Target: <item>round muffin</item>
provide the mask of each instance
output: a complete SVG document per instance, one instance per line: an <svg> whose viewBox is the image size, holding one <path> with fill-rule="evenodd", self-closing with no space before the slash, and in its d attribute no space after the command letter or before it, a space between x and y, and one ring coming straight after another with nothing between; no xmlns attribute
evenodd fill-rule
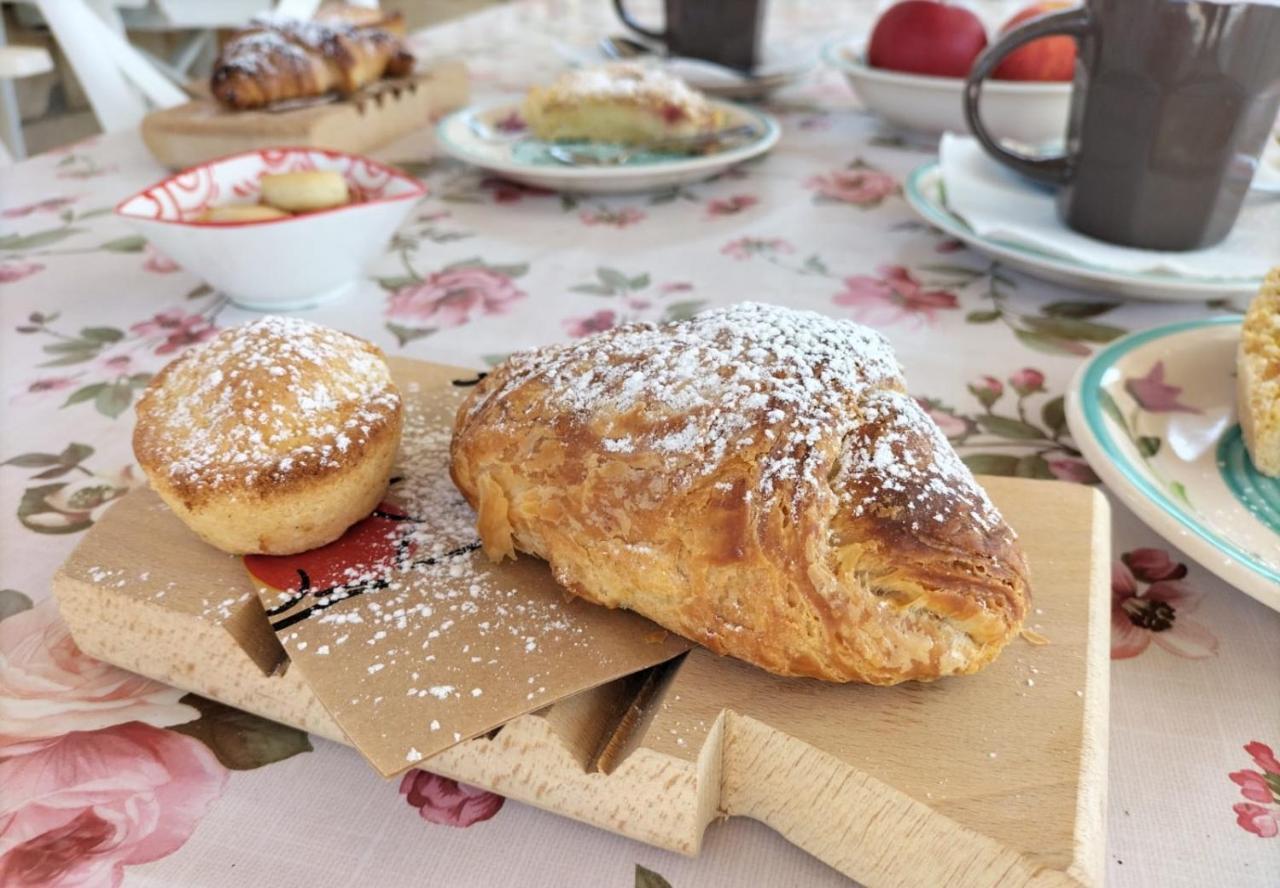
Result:
<svg viewBox="0 0 1280 888"><path fill-rule="evenodd" d="M374 509L386 491L402 431L403 407L380 349L367 341L303 320L269 316L226 331L167 365L151 382L137 406L138 420L133 440L135 456L158 494L191 529L215 547L234 554L293 554L329 543Z"/></svg>

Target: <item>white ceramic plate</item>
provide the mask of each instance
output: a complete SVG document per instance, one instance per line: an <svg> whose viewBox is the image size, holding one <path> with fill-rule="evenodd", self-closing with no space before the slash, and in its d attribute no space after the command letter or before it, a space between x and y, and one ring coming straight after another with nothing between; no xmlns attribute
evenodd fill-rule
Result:
<svg viewBox="0 0 1280 888"><path fill-rule="evenodd" d="M513 129L519 122L519 100L505 99L454 112L438 123L437 134L441 148L453 157L520 183L552 190L582 193L628 193L658 190L707 179L735 165L765 153L775 145L780 135L780 125L771 115L731 103L713 102L727 114L726 129L748 124L754 126L759 135L712 154L696 156L640 152L623 164L565 166L547 155L548 145Z"/></svg>
<svg viewBox="0 0 1280 888"><path fill-rule="evenodd" d="M907 201L925 220L979 252L1023 272L1048 281L1136 298L1169 301L1201 302L1214 299L1254 295L1261 285L1261 279L1224 279L1165 274L1116 271L1086 264L1069 258L1044 254L1025 246L1008 243L978 235L947 207L940 166L937 162L930 162L918 168L909 176L904 190Z"/></svg>
<svg viewBox="0 0 1280 888"><path fill-rule="evenodd" d="M846 38L827 43L822 50L823 61L842 72L868 109L892 124L912 132L935 136L947 131L962 133L968 132L964 111L964 79L921 75L872 68L865 63L861 44ZM995 139L1012 139L1028 147L1060 142L1065 138L1072 84L1068 82L1024 82L988 80L983 84L981 104L982 119Z"/></svg>
<svg viewBox="0 0 1280 888"><path fill-rule="evenodd" d="M1175 324L1136 333L1108 345L1077 371L1066 396L1066 415L1073 438L1094 470L1119 498L1154 530L1228 582L1275 610L1280 610L1280 480L1263 476L1255 470L1242 443L1235 407L1235 357L1240 335L1239 318L1221 318Z"/></svg>
<svg viewBox="0 0 1280 888"><path fill-rule="evenodd" d="M657 53L635 57L634 62L655 66L683 80L692 87L710 96L730 100L757 100L776 90L793 84L804 78L816 65L819 46L815 41L802 41L793 43L772 43L762 47L762 58L750 77L730 68L704 60ZM565 60L575 66L592 66L619 61L604 54L598 41L589 45L557 43L555 48ZM619 35L641 43L646 43L632 35Z"/></svg>

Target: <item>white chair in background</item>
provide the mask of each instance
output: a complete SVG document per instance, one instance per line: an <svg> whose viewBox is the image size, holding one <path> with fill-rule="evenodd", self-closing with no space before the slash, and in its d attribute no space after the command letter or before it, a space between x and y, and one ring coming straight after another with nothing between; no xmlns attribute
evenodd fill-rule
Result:
<svg viewBox="0 0 1280 888"><path fill-rule="evenodd" d="M3 16L0 16L0 165L6 165L26 155L20 112L13 81L45 73L53 69L53 59L43 47L11 46L7 45Z"/></svg>
<svg viewBox="0 0 1280 888"><path fill-rule="evenodd" d="M23 158L26 154L20 114L13 84L14 80L45 73L53 69L53 60L49 53L42 47L0 45L0 165L6 165L14 160Z"/></svg>
<svg viewBox="0 0 1280 888"><path fill-rule="evenodd" d="M103 130L110 131L135 127L151 107L169 107L186 101L186 94L160 72L129 43L124 35L109 25L90 6L88 0L33 0L75 73Z"/></svg>

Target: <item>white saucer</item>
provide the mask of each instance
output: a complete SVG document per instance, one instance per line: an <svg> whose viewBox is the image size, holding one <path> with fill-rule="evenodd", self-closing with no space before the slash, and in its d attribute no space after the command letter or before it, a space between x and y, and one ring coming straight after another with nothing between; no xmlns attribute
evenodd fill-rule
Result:
<svg viewBox="0 0 1280 888"><path fill-rule="evenodd" d="M1240 335L1239 318L1222 318L1173 324L1133 334L1108 345L1078 370L1066 395L1066 415L1073 438L1095 472L1122 501L1166 540L1183 550L1221 578L1275 610L1280 610L1280 480L1260 475L1253 466L1241 441L1235 406L1235 357Z"/></svg>
<svg viewBox="0 0 1280 888"><path fill-rule="evenodd" d="M818 43L769 44L763 48L763 57L750 76L716 63L694 58L656 54L637 56L634 62L654 66L685 81L688 85L712 97L730 100L757 100L776 90L799 82L815 68L818 60ZM598 43L588 46L557 43L556 48L560 55L572 65L591 66L620 61L603 54ZM631 35L613 35L635 40Z"/></svg>
<svg viewBox="0 0 1280 888"><path fill-rule="evenodd" d="M566 166L546 155L550 146L518 131L504 133L499 121L518 121L520 102L514 99L504 99L457 111L443 119L436 128L440 147L453 157L520 183L551 190L595 194L645 192L701 181L770 150L780 137L780 125L770 114L721 101L712 102L726 114L726 129L751 124L758 134L712 154L695 156L641 152L623 164Z"/></svg>
<svg viewBox="0 0 1280 888"><path fill-rule="evenodd" d="M1004 242L979 235L963 220L950 211L946 204L940 166L935 160L918 168L908 178L904 191L907 201L925 220L979 252L1016 269L1048 281L1136 298L1166 301L1202 302L1206 300L1255 295L1261 284L1261 279L1235 278L1228 279L1152 273L1117 271L1090 265L1064 257L1046 255L1024 246Z"/></svg>

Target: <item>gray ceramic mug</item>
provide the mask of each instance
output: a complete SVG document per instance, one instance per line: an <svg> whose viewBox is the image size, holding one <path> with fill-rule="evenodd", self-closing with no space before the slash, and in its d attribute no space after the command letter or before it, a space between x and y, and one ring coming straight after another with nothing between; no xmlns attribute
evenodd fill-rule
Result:
<svg viewBox="0 0 1280 888"><path fill-rule="evenodd" d="M1192 250L1221 242L1234 225L1280 106L1280 6L1241 2L1201 2L1197 0L1088 0L1084 6L1039 18L1009 33L978 57L965 85L965 112L970 129L993 158L1029 178L1060 187L1056 198L1059 217L1071 228L1104 241L1157 250ZM1057 33L1072 36L1079 44L1064 156L1032 157L1007 150L984 129L978 112L982 82L1006 54L1032 40Z"/></svg>

